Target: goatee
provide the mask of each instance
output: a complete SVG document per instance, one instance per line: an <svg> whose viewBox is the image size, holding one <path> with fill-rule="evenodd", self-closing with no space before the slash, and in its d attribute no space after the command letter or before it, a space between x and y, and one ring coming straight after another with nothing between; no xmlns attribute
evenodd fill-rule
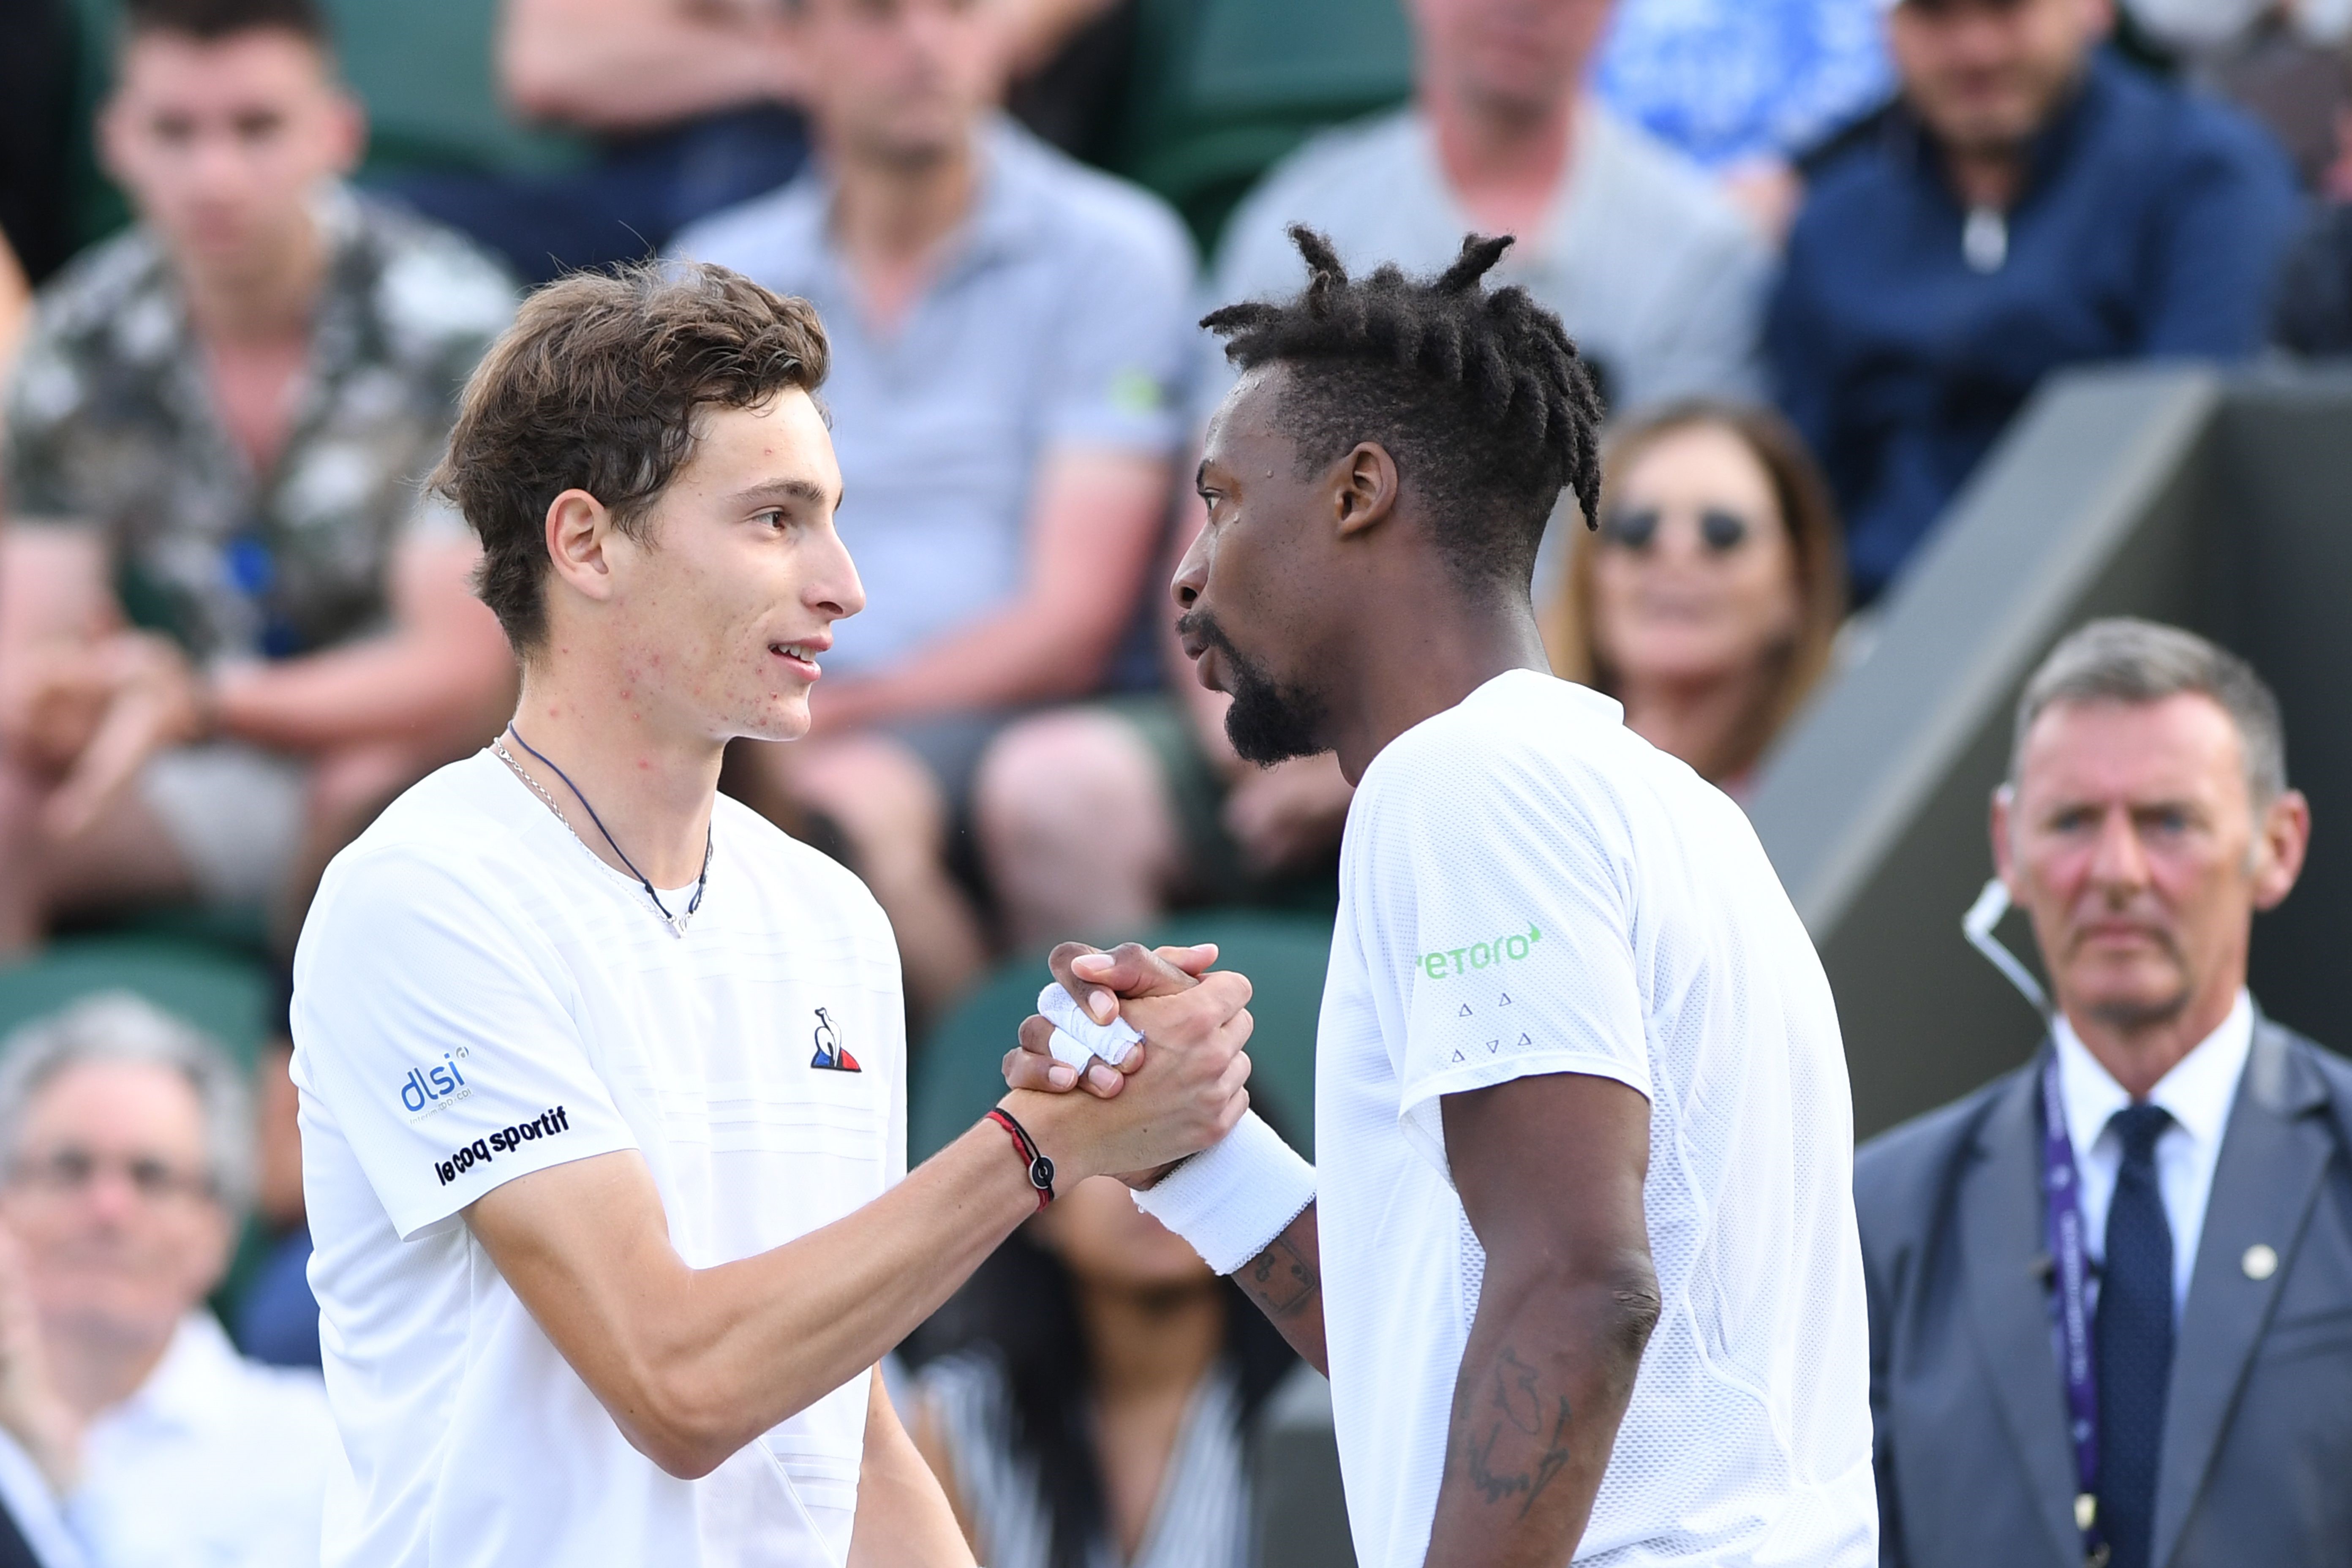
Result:
<svg viewBox="0 0 2352 1568"><path fill-rule="evenodd" d="M1179 631L1219 651L1225 686L1232 700L1225 721L1226 732L1239 757L1262 768L1331 749L1325 738L1328 705L1320 694L1304 687L1277 680L1265 667L1241 653L1211 617L1194 613L1181 620Z"/></svg>

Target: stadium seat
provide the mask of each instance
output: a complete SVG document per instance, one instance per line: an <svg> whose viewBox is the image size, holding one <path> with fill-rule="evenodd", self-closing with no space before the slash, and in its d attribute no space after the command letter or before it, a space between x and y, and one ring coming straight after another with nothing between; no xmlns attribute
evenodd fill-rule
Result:
<svg viewBox="0 0 2352 1568"><path fill-rule="evenodd" d="M1303 1152L1312 1159L1314 1037L1330 943L1329 921L1236 910L1206 910L1175 917L1143 939L1153 944L1213 942L1220 945L1219 967L1241 971L1253 981L1252 1103ZM942 1023L910 1065L909 1161L926 1159L956 1138L1003 1096L1002 1060L1050 976L1041 958L1003 967Z"/></svg>
<svg viewBox="0 0 2352 1568"><path fill-rule="evenodd" d="M260 1042L282 1025L270 1016L276 994L273 982L261 965L226 955L217 948L166 937L124 934L77 938L59 942L33 960L0 968L0 1036L93 993L127 989L207 1032L249 1070Z"/></svg>
<svg viewBox="0 0 2352 1568"><path fill-rule="evenodd" d="M1409 95L1412 78L1412 39L1398 0L1142 0L1128 114L1112 163L1118 171L1154 190L1177 207L1207 253L1233 207L1266 169L1317 129L1393 105Z"/></svg>

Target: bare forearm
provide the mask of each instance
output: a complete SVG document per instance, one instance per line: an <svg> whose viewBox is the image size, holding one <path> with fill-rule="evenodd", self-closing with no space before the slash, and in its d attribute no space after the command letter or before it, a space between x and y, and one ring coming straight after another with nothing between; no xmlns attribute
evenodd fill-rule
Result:
<svg viewBox="0 0 2352 1568"><path fill-rule="evenodd" d="M656 1460L679 1412L699 1453L687 1468L714 1463L877 1363L935 1310L1037 1205L1002 1130L982 1123L875 1203L793 1244L676 1280L673 1301L638 1325L673 1411L642 1413L650 1447L633 1426L635 1413L614 1410L616 1420Z"/></svg>
<svg viewBox="0 0 2352 1568"><path fill-rule="evenodd" d="M944 1490L943 1478L935 1473L897 1416L878 1370L873 1378L848 1568L971 1568L974 1555Z"/></svg>
<svg viewBox="0 0 2352 1568"><path fill-rule="evenodd" d="M1645 1260L1630 1260L1612 1276L1577 1277L1545 1268L1499 1268L1490 1255L1478 1310L1457 1378L1444 1475L1426 1563L1432 1568L1557 1568L1570 1558L1585 1530L1657 1309L1656 1289Z"/></svg>
<svg viewBox="0 0 2352 1568"><path fill-rule="evenodd" d="M81 642L118 628L122 619L107 580L108 566L103 546L97 532L68 525L16 521L0 523L0 658L13 663L31 648L57 640Z"/></svg>
<svg viewBox="0 0 2352 1568"><path fill-rule="evenodd" d="M1327 1376L1328 1373L1319 1262L1319 1236L1316 1207L1310 1205L1269 1247L1233 1276L1234 1281L1261 1310L1297 1353Z"/></svg>
<svg viewBox="0 0 2352 1568"><path fill-rule="evenodd" d="M740 6L709 4L615 7L565 0L526 0L511 6L500 45L500 73L508 98L528 118L555 121L595 131L624 132L662 126L722 109L782 99L786 86L782 47L775 24L761 14L761 0Z"/></svg>
<svg viewBox="0 0 2352 1568"><path fill-rule="evenodd" d="M441 730L466 720L491 719L512 702L513 665L502 644L474 636L450 639L409 631L280 663L241 669L221 678L215 688L216 721L223 732L257 744L287 751L311 752Z"/></svg>

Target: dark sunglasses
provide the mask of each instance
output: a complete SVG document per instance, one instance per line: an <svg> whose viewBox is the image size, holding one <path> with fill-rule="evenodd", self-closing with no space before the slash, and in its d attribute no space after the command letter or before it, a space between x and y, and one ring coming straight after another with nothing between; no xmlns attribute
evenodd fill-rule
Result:
<svg viewBox="0 0 2352 1568"><path fill-rule="evenodd" d="M1604 541L1638 553L1646 552L1654 542L1663 516L1658 508L1613 510L1604 517L1601 532ZM1712 555L1728 554L1746 542L1751 531L1749 522L1738 513L1717 508L1707 508L1698 517L1701 542Z"/></svg>

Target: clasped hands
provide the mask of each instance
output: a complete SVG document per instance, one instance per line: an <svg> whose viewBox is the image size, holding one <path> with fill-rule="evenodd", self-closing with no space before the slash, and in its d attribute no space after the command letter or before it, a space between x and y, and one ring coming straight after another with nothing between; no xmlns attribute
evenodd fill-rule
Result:
<svg viewBox="0 0 2352 1568"><path fill-rule="evenodd" d="M1014 1113L1046 1123L1031 1129L1060 1167L1084 1174L1112 1174L1134 1187L1148 1187L1175 1163L1222 1139L1248 1110L1251 983L1240 973L1212 969L1218 952L1213 945L1151 950L1130 942L1105 952L1076 942L1055 947L1048 961L1054 978L1097 1024L1123 1017L1145 1037L1116 1068L1097 1057L1082 1071L1052 1055L1053 1022L1041 1015L1029 1017L1002 1064ZM1029 1095L1057 1096L1055 1101L1030 1100Z"/></svg>
<svg viewBox="0 0 2352 1568"><path fill-rule="evenodd" d="M63 640L22 650L0 687L0 749L56 782L43 805L41 827L55 839L70 839L91 826L157 752L201 738L212 725L205 685L175 643L149 632L123 631L88 640Z"/></svg>

